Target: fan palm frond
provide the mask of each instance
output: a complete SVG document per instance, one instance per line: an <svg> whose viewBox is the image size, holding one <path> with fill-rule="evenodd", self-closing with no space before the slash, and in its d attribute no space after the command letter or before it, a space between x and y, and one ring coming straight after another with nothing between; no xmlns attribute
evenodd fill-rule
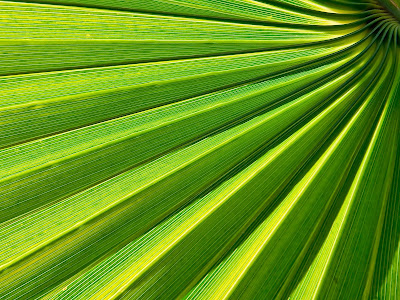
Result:
<svg viewBox="0 0 400 300"><path fill-rule="evenodd" d="M400 1L300 0L38 0L34 1L0 1L0 256L0 299L400 299Z"/></svg>

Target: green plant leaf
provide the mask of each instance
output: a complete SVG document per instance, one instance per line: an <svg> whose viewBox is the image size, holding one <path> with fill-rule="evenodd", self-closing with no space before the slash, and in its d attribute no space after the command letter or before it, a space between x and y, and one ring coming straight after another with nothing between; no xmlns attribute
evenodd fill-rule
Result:
<svg viewBox="0 0 400 300"><path fill-rule="evenodd" d="M399 6L397 1L297 0L117 0L39 0L35 1L0 1L0 163L0 299L400 299L400 37Z"/></svg>

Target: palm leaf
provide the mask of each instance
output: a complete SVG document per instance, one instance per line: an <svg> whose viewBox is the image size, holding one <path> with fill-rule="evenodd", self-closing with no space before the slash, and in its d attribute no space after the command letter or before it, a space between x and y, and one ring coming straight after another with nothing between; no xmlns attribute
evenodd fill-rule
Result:
<svg viewBox="0 0 400 300"><path fill-rule="evenodd" d="M400 192L400 19L399 1L239 0L100 0L0 1L0 91L0 299L386 299L400 299Z"/></svg>

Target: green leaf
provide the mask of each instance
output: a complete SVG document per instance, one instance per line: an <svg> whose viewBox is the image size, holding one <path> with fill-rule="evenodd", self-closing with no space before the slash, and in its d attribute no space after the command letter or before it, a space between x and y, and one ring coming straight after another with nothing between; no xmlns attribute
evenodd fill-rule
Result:
<svg viewBox="0 0 400 300"><path fill-rule="evenodd" d="M98 0L38 0L34 1L0 1L0 160L0 299L400 299L400 192L400 27L397 1L243 0Z"/></svg>

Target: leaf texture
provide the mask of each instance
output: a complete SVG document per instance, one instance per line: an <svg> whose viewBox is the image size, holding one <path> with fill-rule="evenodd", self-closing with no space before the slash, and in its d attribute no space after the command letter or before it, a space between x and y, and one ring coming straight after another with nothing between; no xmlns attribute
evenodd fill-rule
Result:
<svg viewBox="0 0 400 300"><path fill-rule="evenodd" d="M0 299L400 299L400 5L399 1L295 0L116 0L39 0L35 1L0 1Z"/></svg>

